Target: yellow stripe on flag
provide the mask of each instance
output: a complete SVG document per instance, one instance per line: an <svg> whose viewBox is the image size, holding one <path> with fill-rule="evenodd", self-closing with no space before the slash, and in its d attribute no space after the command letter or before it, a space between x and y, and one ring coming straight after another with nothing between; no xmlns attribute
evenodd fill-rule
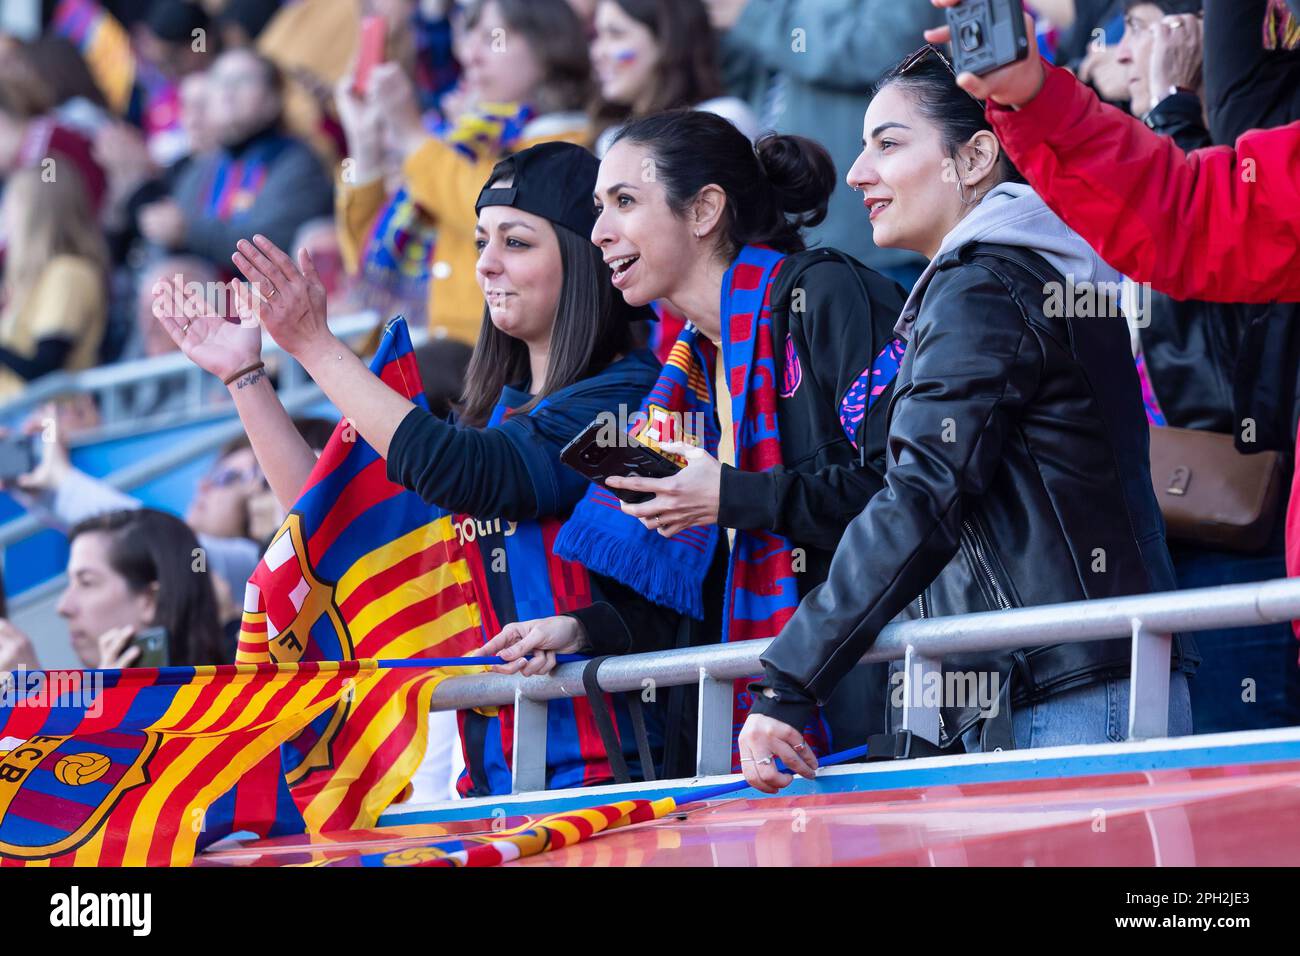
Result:
<svg viewBox="0 0 1300 956"><path fill-rule="evenodd" d="M445 516L422 526L390 542L385 543L360 558L343 574L335 588L336 603L343 605L360 584L380 574L413 555L450 539L455 534L450 516Z"/></svg>

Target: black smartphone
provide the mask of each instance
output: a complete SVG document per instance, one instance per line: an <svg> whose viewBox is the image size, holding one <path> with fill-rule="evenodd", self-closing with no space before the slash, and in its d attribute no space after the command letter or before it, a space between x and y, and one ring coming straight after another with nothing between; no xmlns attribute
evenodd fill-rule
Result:
<svg viewBox="0 0 1300 956"><path fill-rule="evenodd" d="M608 438L609 424L606 418L598 417L561 450L560 460L590 480L598 482L622 500L631 503L641 503L653 497L650 493L622 489L608 488L604 479L614 476L634 476L658 479L670 477L683 467L672 459L626 434L621 434L618 443L611 444Z"/></svg>
<svg viewBox="0 0 1300 956"><path fill-rule="evenodd" d="M1029 44L1025 26L1022 0L964 0L959 4L944 11L950 29L955 73L971 72L980 76L1028 56Z"/></svg>
<svg viewBox="0 0 1300 956"><path fill-rule="evenodd" d="M37 467L38 459L36 443L39 439L37 435L17 434L0 437L0 481L10 481L31 472Z"/></svg>
<svg viewBox="0 0 1300 956"><path fill-rule="evenodd" d="M158 626L141 629L135 636L133 640L134 645L140 649L140 653L130 666L135 667L147 668L164 667L169 666L168 635L166 628Z"/></svg>

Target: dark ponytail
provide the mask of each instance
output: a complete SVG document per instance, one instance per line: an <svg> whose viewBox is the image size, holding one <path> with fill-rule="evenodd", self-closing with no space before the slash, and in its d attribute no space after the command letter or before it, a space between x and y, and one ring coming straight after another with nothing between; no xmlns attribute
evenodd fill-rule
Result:
<svg viewBox="0 0 1300 956"><path fill-rule="evenodd" d="M713 183L727 194L723 252L731 259L744 245L767 245L787 254L805 249L800 230L821 223L826 217L828 202L836 180L835 166L825 149L808 138L768 133L753 145L730 121L706 111L675 110L654 114L631 122L621 130L614 142L629 142L649 150L654 177L665 189L670 209L682 217L702 188Z"/></svg>
<svg viewBox="0 0 1300 956"><path fill-rule="evenodd" d="M898 85L907 92L919 113L938 128L946 153L955 160L957 149L968 142L978 131L993 131L985 113L984 104L957 86L954 75L936 52L916 60L911 56L883 76L873 91L873 96L892 85ZM999 182L1026 182L1023 176L1017 169L1003 148L998 159Z"/></svg>

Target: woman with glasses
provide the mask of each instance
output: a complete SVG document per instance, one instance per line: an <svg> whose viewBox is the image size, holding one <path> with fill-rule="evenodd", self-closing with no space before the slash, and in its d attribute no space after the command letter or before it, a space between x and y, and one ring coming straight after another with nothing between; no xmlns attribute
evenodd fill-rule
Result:
<svg viewBox="0 0 1300 956"><path fill-rule="evenodd" d="M985 119L983 105L958 88L949 64L937 50L925 46L883 79L865 114L862 151L847 178L861 194L876 243L919 251L930 261L904 307L897 329L908 342L889 415L885 483L843 535L824 584L808 595L763 657L765 677L754 685L755 705L739 739L745 774L756 787L772 793L793 779L775 769L776 758L806 776L815 768L798 730L892 619L941 616L1171 589L1174 578L1149 472L1147 426L1126 323L1111 294L1119 277L1024 184ZM943 668L977 678L944 685L995 689L995 699L942 699L940 746L977 751L1119 740L1126 735L1130 640L1115 640L949 656ZM1191 650L1175 637L1168 732L1191 732L1187 680ZM902 684L895 679L892 705L902 706Z"/></svg>

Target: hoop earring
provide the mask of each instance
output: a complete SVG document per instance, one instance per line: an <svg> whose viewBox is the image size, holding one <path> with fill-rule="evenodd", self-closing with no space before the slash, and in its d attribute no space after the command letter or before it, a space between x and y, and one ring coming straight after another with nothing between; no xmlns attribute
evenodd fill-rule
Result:
<svg viewBox="0 0 1300 956"><path fill-rule="evenodd" d="M964 185L958 179L959 198L963 205L972 206L978 203L981 198L976 188L972 186L972 194L973 198L969 201L965 198Z"/></svg>

